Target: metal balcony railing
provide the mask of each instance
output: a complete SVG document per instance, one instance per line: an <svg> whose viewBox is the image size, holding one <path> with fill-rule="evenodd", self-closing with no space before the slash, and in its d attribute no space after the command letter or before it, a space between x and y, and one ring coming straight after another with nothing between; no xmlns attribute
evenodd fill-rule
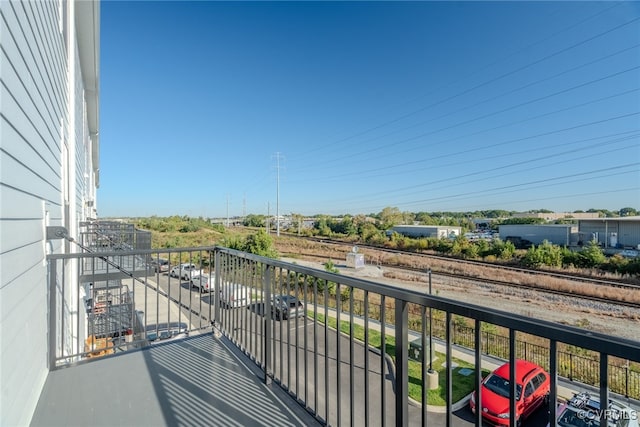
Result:
<svg viewBox="0 0 640 427"><path fill-rule="evenodd" d="M82 363L201 331L219 330L263 371L265 380L279 385L320 422L330 425L425 425L430 413L429 390L431 365L438 357L444 364L440 389L446 425L451 426L455 403L454 388L460 370L456 364L465 347L473 379L471 389L481 390L482 369L488 366L487 355L493 354L514 365L516 359L525 358L543 366L550 373L549 420L555 419L560 386L570 365L572 380L594 383L603 402L614 392L638 399L638 369L640 362L640 343L563 325L503 312L357 278L348 277L220 247L203 247L153 251L113 251L49 256L50 368ZM588 366L567 361L566 345L590 353ZM509 423L516 426L515 381L512 387ZM151 259L169 259L169 272L155 271ZM486 324L505 329L505 335L486 334ZM626 366L626 382L621 391L619 365ZM180 270L181 264L194 264L196 269ZM475 415L476 426L482 424L479 410ZM419 354L414 354L416 338L420 341ZM600 425L608 425L604 416Z"/></svg>

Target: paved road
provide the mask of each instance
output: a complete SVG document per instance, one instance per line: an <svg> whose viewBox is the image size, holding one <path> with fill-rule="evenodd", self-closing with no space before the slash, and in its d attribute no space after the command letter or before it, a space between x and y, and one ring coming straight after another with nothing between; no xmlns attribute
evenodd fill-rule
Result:
<svg viewBox="0 0 640 427"><path fill-rule="evenodd" d="M269 362L270 370L277 382L299 401L308 402L307 406L317 409L317 413L331 425L382 426L383 412L386 425L395 425L395 411L393 370L388 360L382 359L379 353L365 350L362 344L330 328L326 329L309 319L301 317L282 321L270 320L274 358ZM220 322L238 346L251 354L258 354L253 362L263 365L264 336L262 332L265 320L263 303L246 308L220 309ZM175 321L187 322L194 327L207 327L214 314L214 308L209 294L200 294L198 290L177 278L169 278L166 274L159 276L159 286L172 299L193 309L183 308ZM451 415L451 426L464 427L473 425L474 419L469 407L465 405ZM547 425L547 410L541 409L536 412L532 418L524 422L524 426L543 427ZM409 405L409 426L421 426L423 419L422 407ZM431 426L446 426L446 414L428 411L426 415L426 423ZM368 358L368 372L365 368L365 358ZM368 417L364 412L368 407ZM354 364L350 363L353 354Z"/></svg>

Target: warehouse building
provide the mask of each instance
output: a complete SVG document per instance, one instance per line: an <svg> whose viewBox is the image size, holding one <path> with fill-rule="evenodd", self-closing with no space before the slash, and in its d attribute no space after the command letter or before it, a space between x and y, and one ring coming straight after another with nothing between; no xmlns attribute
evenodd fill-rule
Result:
<svg viewBox="0 0 640 427"><path fill-rule="evenodd" d="M453 239L461 234L461 227L451 226L438 226L416 225L397 225L388 230L386 234L390 236L393 232L412 238L449 238Z"/></svg>
<svg viewBox="0 0 640 427"><path fill-rule="evenodd" d="M578 228L579 241L585 244L592 240L596 240L602 247L612 249L640 249L640 216L631 216L627 217L588 219L578 221Z"/></svg>
<svg viewBox="0 0 640 427"><path fill-rule="evenodd" d="M537 245L541 244L545 240L557 245L566 246L577 245L578 241L578 228L576 225L564 224L548 224L544 225L536 224L512 224L508 225L499 225L499 238L504 241L508 240L519 246L516 242L522 242L523 246Z"/></svg>

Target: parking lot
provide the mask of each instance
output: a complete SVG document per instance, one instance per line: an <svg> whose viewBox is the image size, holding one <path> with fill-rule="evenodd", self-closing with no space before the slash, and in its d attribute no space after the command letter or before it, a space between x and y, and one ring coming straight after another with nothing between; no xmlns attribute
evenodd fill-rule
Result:
<svg viewBox="0 0 640 427"><path fill-rule="evenodd" d="M389 424L394 424L393 415L395 411L393 369L389 359L382 359L378 351L365 349L363 344L305 317L294 317L286 320L269 319L274 357L270 364L270 371L284 389L294 396L316 408L319 415L331 424L345 423L355 425L379 425L383 415ZM253 354L260 354L264 344L263 326L265 321L265 305L261 302L254 302L247 307L231 308L220 307L220 322L230 336L240 347ZM207 327L215 312L211 295L190 286L189 282L160 273L158 283L160 288L175 302L181 303L192 308L177 310L175 322L187 322L192 328ZM474 424L474 416L465 400L455 404L451 419L452 426L469 426ZM548 411L542 407L522 424L526 426L542 427L548 424ZM427 422L431 425L446 425L447 417L443 408L427 408ZM422 425L422 408L417 403L409 406L409 425ZM365 357L368 364L365 371ZM365 418L365 408L369 415Z"/></svg>

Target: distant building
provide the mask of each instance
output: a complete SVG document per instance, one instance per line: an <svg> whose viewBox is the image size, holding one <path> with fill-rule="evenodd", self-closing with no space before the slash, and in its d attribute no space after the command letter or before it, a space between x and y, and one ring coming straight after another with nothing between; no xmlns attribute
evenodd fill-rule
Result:
<svg viewBox="0 0 640 427"><path fill-rule="evenodd" d="M543 219L547 221L553 221L561 219L590 219L599 218L599 213L595 212L596 213L557 213L553 212L551 213L517 213L512 215L513 218L534 218Z"/></svg>
<svg viewBox="0 0 640 427"><path fill-rule="evenodd" d="M416 225L397 225L386 231L389 236L394 232L412 238L455 238L461 234L461 227L449 226L438 226Z"/></svg>
<svg viewBox="0 0 640 427"><path fill-rule="evenodd" d="M499 225L499 235L501 240L524 241L537 245L546 240L554 244L562 246L581 247L594 240L605 249L608 254L613 254L626 249L640 249L640 216L631 216L627 217L588 219L578 220L578 225L552 224Z"/></svg>
<svg viewBox="0 0 640 427"><path fill-rule="evenodd" d="M552 224L543 225L537 224L509 224L509 225L499 225L499 235L501 240L505 241L522 242L523 246L532 244L537 245L541 244L545 240L551 243L562 246L570 246L573 240L576 245L578 241L578 227L574 225L568 225L562 224L558 225Z"/></svg>
<svg viewBox="0 0 640 427"><path fill-rule="evenodd" d="M581 220L578 223L578 236L581 243L586 244L592 240L596 240L599 244L605 248L622 249L640 249L640 216L627 216L629 217L608 218L604 218Z"/></svg>

